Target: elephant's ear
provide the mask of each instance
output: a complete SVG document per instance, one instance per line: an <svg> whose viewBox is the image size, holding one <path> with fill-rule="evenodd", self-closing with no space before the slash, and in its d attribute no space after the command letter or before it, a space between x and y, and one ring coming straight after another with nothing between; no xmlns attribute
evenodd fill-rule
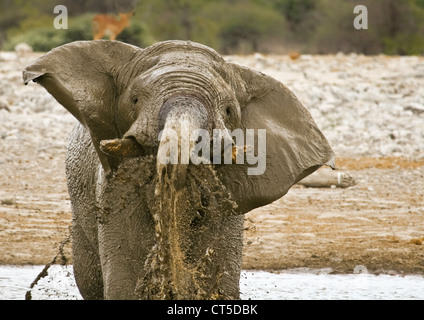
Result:
<svg viewBox="0 0 424 320"><path fill-rule="evenodd" d="M264 156L262 165L266 165L262 174L251 176L244 166L233 165L226 175L229 188L239 206L239 211L243 213L255 208L269 203L285 195L294 184L324 165L329 165L334 168L335 156L332 149L307 110L290 90L278 81L259 72L233 64L230 64L239 83L235 85L238 98L241 108L241 118L243 129L254 129L256 133L261 129L266 129L266 155L257 155ZM231 181L242 181L236 184ZM260 152L256 144L254 148ZM256 143L260 143L257 138Z"/></svg>
<svg viewBox="0 0 424 320"><path fill-rule="evenodd" d="M32 80L41 85L80 122L89 130L94 145L105 170L109 171L113 161L99 150L99 141L119 137L114 119L119 86L116 81L120 69L131 61L142 49L116 41L79 41L64 45L53 50L41 57L23 71L23 77L25 85Z"/></svg>

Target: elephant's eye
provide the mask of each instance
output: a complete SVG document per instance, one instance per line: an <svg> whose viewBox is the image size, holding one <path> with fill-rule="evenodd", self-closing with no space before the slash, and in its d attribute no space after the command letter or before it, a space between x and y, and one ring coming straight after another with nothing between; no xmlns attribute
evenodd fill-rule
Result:
<svg viewBox="0 0 424 320"><path fill-rule="evenodd" d="M232 111L231 113L231 109L232 108L228 107L227 106L226 111L227 116L231 116L231 115Z"/></svg>
<svg viewBox="0 0 424 320"><path fill-rule="evenodd" d="M139 103L138 102L138 97L133 97L132 99L132 103L135 104Z"/></svg>

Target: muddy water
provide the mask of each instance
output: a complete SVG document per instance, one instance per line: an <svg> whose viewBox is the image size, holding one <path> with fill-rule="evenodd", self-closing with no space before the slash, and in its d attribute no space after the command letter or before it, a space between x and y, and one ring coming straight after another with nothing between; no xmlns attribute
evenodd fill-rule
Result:
<svg viewBox="0 0 424 320"><path fill-rule="evenodd" d="M273 273L262 271L242 271L240 286L241 292L241 298L245 300L250 299L257 300L264 299L268 300L287 299L293 300L298 299L302 300L331 299L336 300L365 299L370 300L393 299L424 300L424 277L419 275L409 275L405 276L393 275L374 275L363 273L359 274L337 275L329 274L327 270L312 271L302 270L287 271L279 273ZM54 266L49 269L49 275L42 279L32 291L32 299L53 300L57 299L66 300L81 299L73 279L72 266ZM44 266L26 266L22 267L6 266L0 266L0 300L23 300L31 283Z"/></svg>
<svg viewBox="0 0 424 320"><path fill-rule="evenodd" d="M242 273L241 286L241 299L271 300L284 299L295 300L403 300L420 300L424 299L424 277L417 275L410 275L406 276L392 275L352 274L348 274L338 275L315 272L311 273L296 272L272 273L262 271L252 272L248 271Z"/></svg>
<svg viewBox="0 0 424 320"><path fill-rule="evenodd" d="M149 205L155 224L155 244L145 263L145 267L136 287L136 295L144 300L183 299L187 297L194 299L231 299L238 298L237 276L240 270L233 267L241 265L243 218L230 219L235 215L236 203L230 200L225 188L217 177L214 169L210 166L184 166L163 165L158 162L158 180L155 184L155 196ZM232 245L229 250L222 250L230 240ZM160 146L158 154L162 153ZM237 250L235 254L233 247Z"/></svg>

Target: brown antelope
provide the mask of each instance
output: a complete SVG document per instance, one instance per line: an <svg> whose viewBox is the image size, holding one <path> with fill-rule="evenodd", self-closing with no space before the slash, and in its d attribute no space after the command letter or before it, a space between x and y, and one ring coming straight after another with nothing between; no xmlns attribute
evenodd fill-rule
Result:
<svg viewBox="0 0 424 320"><path fill-rule="evenodd" d="M130 19L133 13L119 13L120 19L118 20L113 16L105 14L100 14L96 15L93 19L93 39L96 40L101 39L105 36L109 36L110 40L115 40L118 35L127 27L130 25Z"/></svg>

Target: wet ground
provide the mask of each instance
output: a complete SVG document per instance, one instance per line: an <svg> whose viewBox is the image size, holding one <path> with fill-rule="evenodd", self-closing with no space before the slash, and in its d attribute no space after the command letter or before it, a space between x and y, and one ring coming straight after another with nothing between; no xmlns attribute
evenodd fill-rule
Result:
<svg viewBox="0 0 424 320"><path fill-rule="evenodd" d="M308 269L287 270L283 272L249 271L243 271L241 275L240 287L242 300L360 300L424 300L424 277L417 275L400 276L396 275L375 275L367 274L363 266L358 266L356 272L363 272L358 274L342 275L329 274L330 269L320 269L316 270ZM33 300L53 300L57 299L70 300L81 299L74 282L71 266L63 267L56 265L49 269L49 275L40 281L31 291ZM26 266L22 267L0 266L0 300L23 300L30 284L44 266Z"/></svg>

